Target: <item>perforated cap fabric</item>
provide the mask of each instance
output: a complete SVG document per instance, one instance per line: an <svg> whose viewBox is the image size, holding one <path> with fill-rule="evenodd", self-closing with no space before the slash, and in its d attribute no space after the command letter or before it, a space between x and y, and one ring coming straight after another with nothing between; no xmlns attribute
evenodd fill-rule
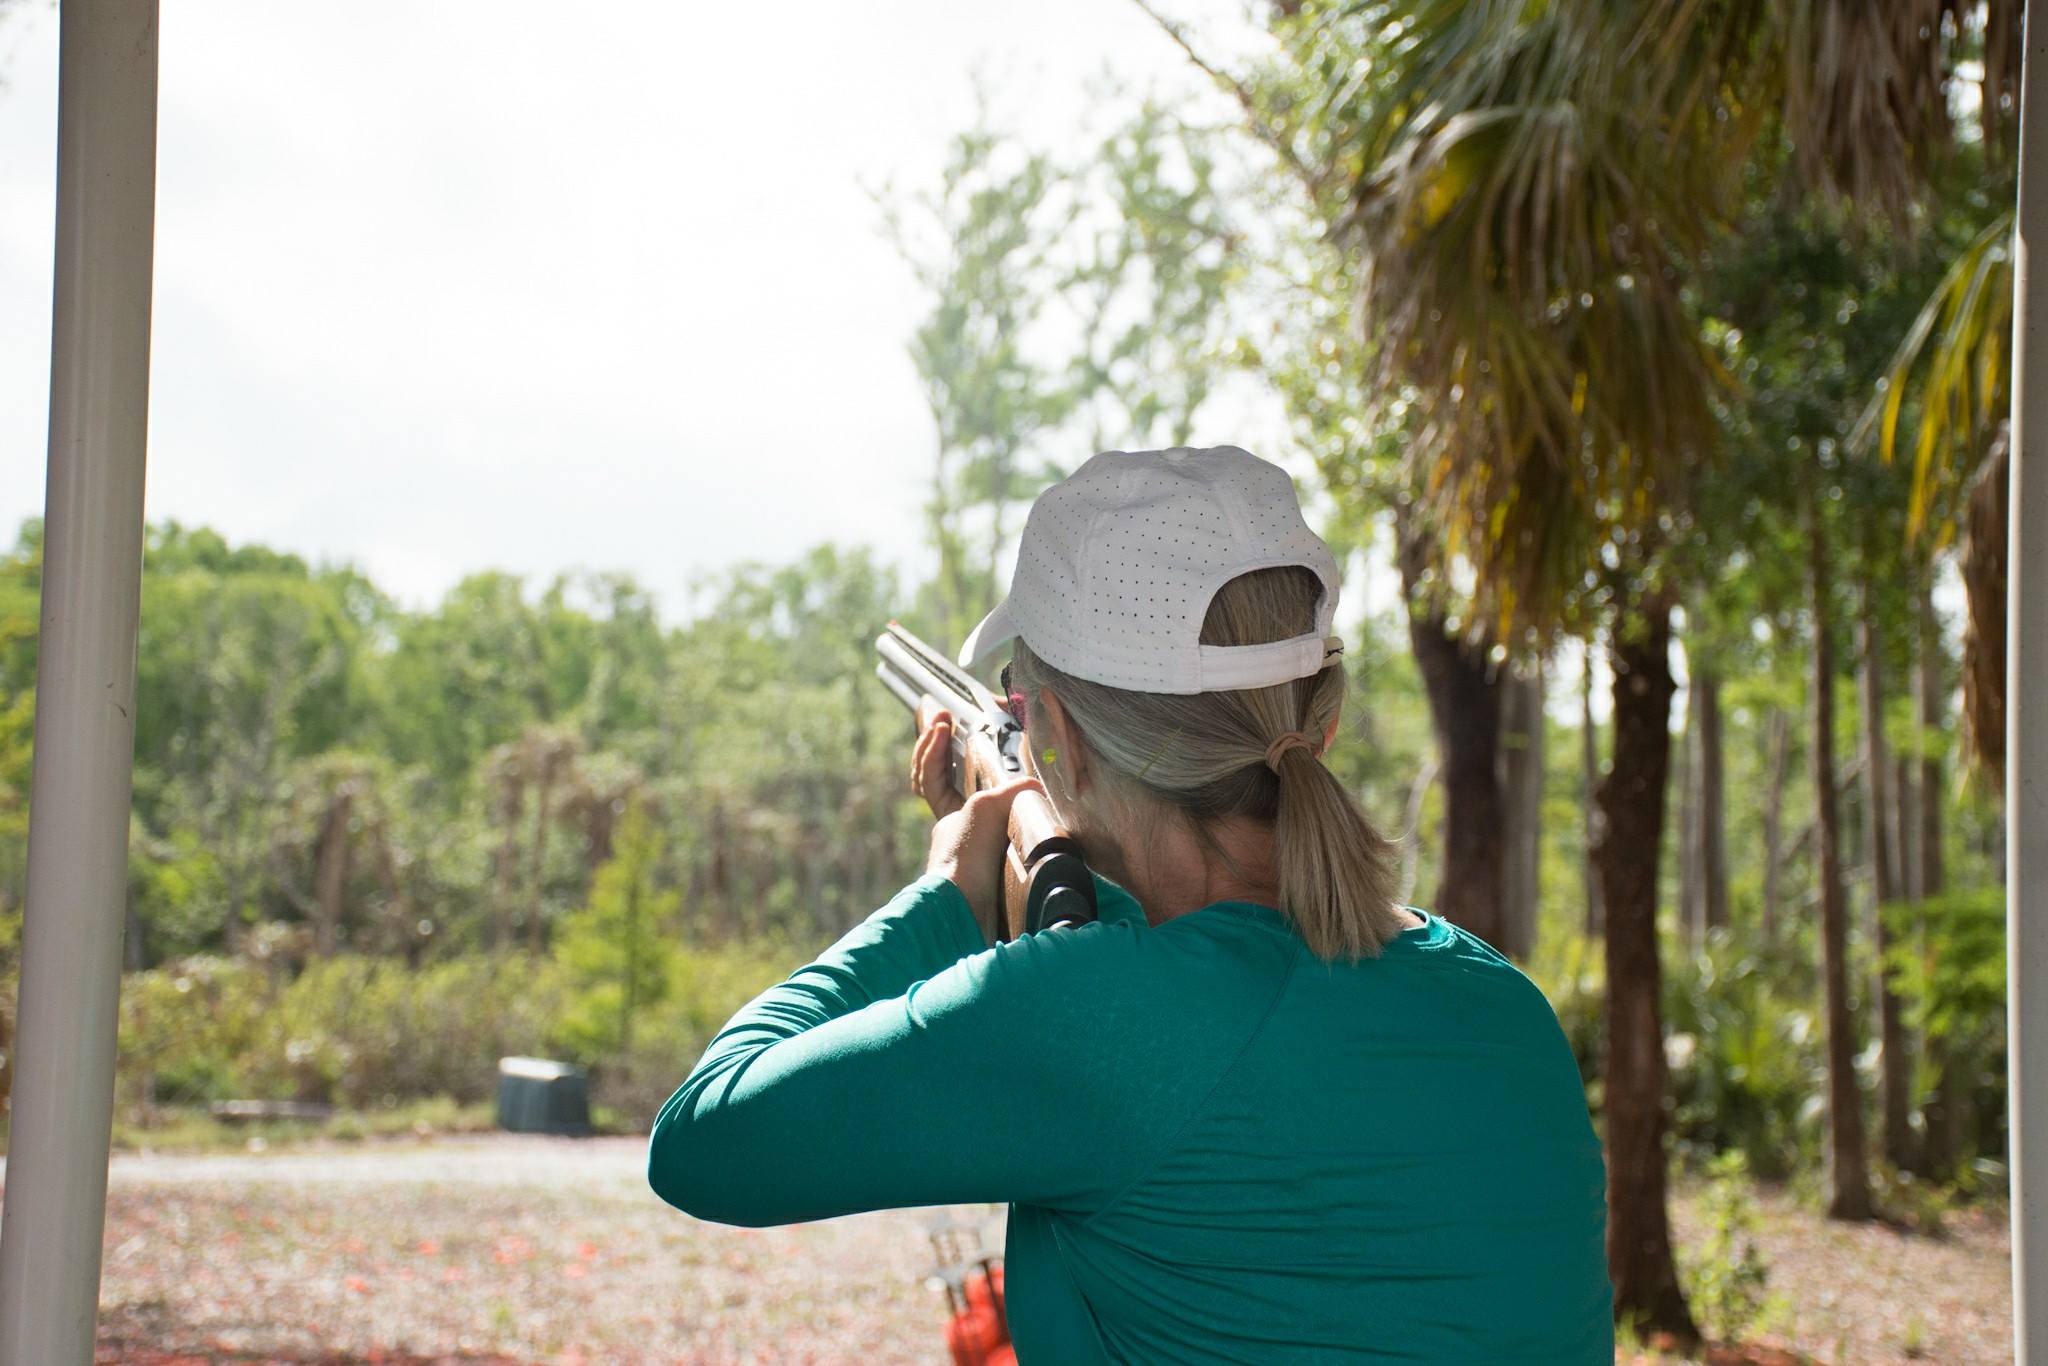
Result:
<svg viewBox="0 0 2048 1366"><path fill-rule="evenodd" d="M1180 695L1270 686L1318 672L1342 647L1329 636L1339 594L1338 568L1326 544L1307 526L1287 472L1235 446L1099 453L1036 499L1023 531L1009 596L971 633L960 654L961 665L972 669L1019 636L1039 658L1076 677L1131 690ZM1228 647L1201 644L1199 637L1212 597L1229 580L1257 569L1300 565L1315 572L1324 586L1313 633L1268 644Z"/></svg>

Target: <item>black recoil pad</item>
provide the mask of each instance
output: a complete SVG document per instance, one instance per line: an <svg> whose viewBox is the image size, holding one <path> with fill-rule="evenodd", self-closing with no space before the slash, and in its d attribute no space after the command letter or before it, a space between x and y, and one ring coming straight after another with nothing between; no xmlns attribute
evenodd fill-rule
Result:
<svg viewBox="0 0 2048 1366"><path fill-rule="evenodd" d="M1031 869L1026 903L1025 932L1032 933L1060 925L1079 925L1091 922L1098 916L1094 878L1077 852L1052 852L1034 863Z"/></svg>

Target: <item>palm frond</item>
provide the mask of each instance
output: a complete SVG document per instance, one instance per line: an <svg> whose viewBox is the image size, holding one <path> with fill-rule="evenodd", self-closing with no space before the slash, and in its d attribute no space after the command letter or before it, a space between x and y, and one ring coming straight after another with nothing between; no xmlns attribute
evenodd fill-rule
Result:
<svg viewBox="0 0 2048 1366"><path fill-rule="evenodd" d="M1918 407L1909 518L1909 532L1918 537L1934 519L1946 541L1953 518L1936 510L1950 508L1957 488L1976 468L2009 404L2008 387L2013 295L2011 245L2014 218L2010 211L1997 217L1960 252L1894 352L1878 391L1851 431L1849 448L1860 452L1875 446L1887 464L1896 459L1899 418L1910 396Z"/></svg>
<svg viewBox="0 0 2048 1366"><path fill-rule="evenodd" d="M1904 222L1952 143L1950 83L1981 57L1987 133L2004 137L2018 54L2018 0L1439 0L1358 0L1289 30L1314 50L1323 96L1304 105L1319 154L1354 187L1333 235L1361 250L1361 283L1379 340L1370 388L1386 401L1415 404L1415 483L1503 620L1542 621L1613 548L1657 535L1716 442L1715 399L1726 378L1691 312L1684 285L1709 232L1732 217L1737 179L1759 138L1781 132L1805 181ZM1901 354L1926 352L1928 399L1917 410L1918 515L1948 499L1956 441L1976 441L2002 398L2002 254L1984 247L1945 313L1929 315ZM1903 411L1897 384L1872 418L1889 454ZM1336 55L1348 41L1370 54L1372 71Z"/></svg>
<svg viewBox="0 0 2048 1366"><path fill-rule="evenodd" d="M1944 39L1943 18L1951 0L1784 0L1769 7L1774 33L1765 60L1783 93L1783 114L1801 169L1813 182L1830 186L1855 202L1879 207L1897 222L1905 222L1912 202L1953 135L1945 86L1954 58L1951 41Z"/></svg>

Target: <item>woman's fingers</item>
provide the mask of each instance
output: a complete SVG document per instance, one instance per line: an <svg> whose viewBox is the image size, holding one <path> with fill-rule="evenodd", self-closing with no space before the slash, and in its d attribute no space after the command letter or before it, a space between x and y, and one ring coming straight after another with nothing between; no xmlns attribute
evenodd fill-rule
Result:
<svg viewBox="0 0 2048 1366"><path fill-rule="evenodd" d="M942 818L963 806L963 797L952 783L952 717L941 709L920 733L913 750L911 780L912 791L924 800L935 818Z"/></svg>
<svg viewBox="0 0 2048 1366"><path fill-rule="evenodd" d="M1043 790L1036 779L1021 776L996 788L980 791L935 825L926 872L946 877L961 891L985 937L991 944L1000 937L1002 891L1001 868L1008 837L1009 811L1018 793Z"/></svg>

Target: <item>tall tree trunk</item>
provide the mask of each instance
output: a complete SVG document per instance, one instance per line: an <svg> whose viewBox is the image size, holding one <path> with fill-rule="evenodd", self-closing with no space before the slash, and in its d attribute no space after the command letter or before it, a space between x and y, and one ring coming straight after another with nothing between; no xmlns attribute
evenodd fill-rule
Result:
<svg viewBox="0 0 2048 1366"><path fill-rule="evenodd" d="M1432 547L1417 536L1403 538L1402 563L1411 645L1427 694L1441 761L1439 775L1445 794L1444 865L1434 910L1497 948L1502 946L1505 861L1503 804L1498 772L1502 688L1486 649L1453 630L1420 581Z"/></svg>
<svg viewBox="0 0 2048 1366"><path fill-rule="evenodd" d="M1498 780L1499 692L1485 651L1450 637L1440 616L1411 618L1412 645L1425 682L1441 759L1439 777L1445 792L1443 870L1435 900L1435 911L1496 947L1504 941L1503 906L1505 863L1502 796Z"/></svg>
<svg viewBox="0 0 2048 1366"><path fill-rule="evenodd" d="M1683 941L1692 952L1697 952L1703 940L1703 901L1698 836L1697 740L1696 691L1689 686L1684 729L1680 733L1673 784L1678 795L1677 843L1679 924Z"/></svg>
<svg viewBox="0 0 2048 1366"><path fill-rule="evenodd" d="M536 785L536 804L531 856L529 917L527 926L529 951L537 956L543 951L545 943L543 918L545 883L545 862L551 807L552 788L556 777L556 767L551 758L543 761Z"/></svg>
<svg viewBox="0 0 2048 1366"><path fill-rule="evenodd" d="M1891 804L1889 763L1884 738L1884 704L1881 647L1876 628L1870 585L1866 582L1859 586L1859 607L1856 630L1859 659L1859 693L1863 747L1862 772L1864 836L1870 864L1870 884L1878 904L1897 899L1900 893L1897 859L1888 818Z"/></svg>
<svg viewBox="0 0 2048 1366"><path fill-rule="evenodd" d="M1923 894L1923 873L1920 857L1919 820L1920 802L1917 757L1903 750L1894 755L1892 798L1894 848L1897 852L1901 882L1898 891L1907 904L1900 914L1908 915L1904 933L1917 937L1920 914L1918 903ZM1917 1069L1904 1065L1904 1079L1913 1089L1900 1088L1906 1096L1906 1126L1903 1145L1894 1147L1891 1132L1892 1116L1886 1108L1887 1152L1892 1162L1903 1171L1924 1175L1926 1168L1921 1136L1911 1128L1913 1108L1918 1104ZM1916 1040L1909 1029L1904 1031L1901 1053L1903 1066L1912 1047L1929 1048L1927 1040ZM1895 925L1886 925L1886 946L1896 943Z"/></svg>
<svg viewBox="0 0 2048 1366"><path fill-rule="evenodd" d="M717 804L712 808L711 821L709 882L710 896L721 907L731 900L733 878L731 849L724 804Z"/></svg>
<svg viewBox="0 0 2048 1366"><path fill-rule="evenodd" d="M1582 645L1580 689L1582 847L1582 874L1584 886L1586 935L1597 938L1605 931L1600 882L1594 856L1599 840L1600 824L1597 797L1600 779L1597 729L1592 706L1593 688L1592 648L1590 642Z"/></svg>
<svg viewBox="0 0 2048 1366"><path fill-rule="evenodd" d="M1539 659L1525 677L1509 677L1503 685L1499 781L1504 807L1503 952L1519 961L1527 961L1535 948L1540 890L1541 823L1544 774L1544 719L1545 669Z"/></svg>
<svg viewBox="0 0 2048 1366"><path fill-rule="evenodd" d="M224 940L226 954L231 957L239 957L245 946L250 927L243 914L243 878L239 869L239 860L222 860L222 889L227 911Z"/></svg>
<svg viewBox="0 0 2048 1366"><path fill-rule="evenodd" d="M1870 865L1881 1059L1881 1145L1886 1158L1898 1168L1912 1166L1910 1118L1914 1091L1912 1062L1905 1030L1902 1004L1893 989L1887 955L1893 939L1887 909L1901 898L1900 852L1893 838L1897 793L1890 784L1893 776L1885 742L1882 643L1876 624L1872 588L1867 579L1860 584L1857 635L1860 658L1859 689L1863 738L1863 798L1866 843Z"/></svg>
<svg viewBox="0 0 2048 1366"><path fill-rule="evenodd" d="M323 815L317 843L315 879L315 897L316 915L314 952L321 958L332 957L337 950L350 858L349 824L353 803L353 793L345 784L334 792Z"/></svg>
<svg viewBox="0 0 2048 1366"><path fill-rule="evenodd" d="M1931 739L1944 725L1948 696L1945 680L1947 661L1933 604L1930 574L1922 587L1919 605L1918 656L1914 693L1920 724L1919 827L1918 846L1920 873L1917 895L1923 899L1940 893L1945 888L1945 866L1943 850L1943 796L1945 787L1942 750Z"/></svg>
<svg viewBox="0 0 2048 1366"><path fill-rule="evenodd" d="M1835 659L1832 637L1831 581L1824 515L1810 497L1808 522L1810 606L1814 631L1811 689L1813 700L1812 770L1821 903L1821 949L1826 1021L1829 1217L1846 1220L1868 1219L1872 1211L1867 1179L1860 1093L1855 1070L1854 1022L1849 996L1847 953L1847 912L1841 865L1833 744Z"/></svg>
<svg viewBox="0 0 2048 1366"><path fill-rule="evenodd" d="M517 827L523 804L522 780L515 768L509 766L500 779L499 813L503 834L497 853L495 908L485 921L486 949L496 951L513 941L514 892L518 852Z"/></svg>
<svg viewBox="0 0 2048 1366"><path fill-rule="evenodd" d="M1917 849L1918 875L1915 890L1916 899L1932 898L1945 890L1943 810L1945 785L1942 748L1933 739L1943 726L1949 693L1945 685L1947 661L1932 599L1930 570L1922 582L1918 607L1917 667L1914 680L1915 708L1918 714ZM1952 1174L1956 1166L1958 1117L1964 1100L1944 1043L1929 1039L1924 1043L1938 1081L1923 1111L1922 1141L1917 1170L1938 1179ZM2004 869L2002 858L1993 867Z"/></svg>
<svg viewBox="0 0 2048 1366"><path fill-rule="evenodd" d="M623 800L615 802L610 794L600 793L597 798L587 803L584 814L585 866L587 875L594 879L597 872L612 856L616 825L623 806Z"/></svg>
<svg viewBox="0 0 2048 1366"><path fill-rule="evenodd" d="M1696 757L1698 762L1697 849L1700 866L1703 928L1711 929L1728 925L1728 886L1726 841L1725 763L1719 674L1711 664L1702 664L1692 684L1696 692L1695 717L1699 737Z"/></svg>
<svg viewBox="0 0 2048 1366"><path fill-rule="evenodd" d="M1670 754L1670 606L1654 598L1617 623L1612 644L1614 733L1610 770L1597 796L1605 821L1595 856L1601 875L1605 913L1605 1017L1608 1030L1604 1102L1607 1159L1608 1253L1616 1318L1646 1331L1666 1331L1689 1343L1698 1336L1675 1270L1668 1219L1664 1112L1666 1065L1660 1011L1660 966L1657 935L1658 876Z"/></svg>
<svg viewBox="0 0 2048 1366"><path fill-rule="evenodd" d="M1964 532L1957 555L1966 594L1967 610L1962 639L1962 734L1978 766L1995 778L2002 778L2005 753L2008 567L2010 463L2010 432L2003 422L1976 470L1964 507Z"/></svg>
<svg viewBox="0 0 2048 1366"><path fill-rule="evenodd" d="M1917 764L1913 755L1901 751L1893 756L1891 799L1891 836L1899 871L1898 894L1905 900L1918 900L1922 894L1922 873L1920 861L1919 817L1920 805Z"/></svg>
<svg viewBox="0 0 2048 1366"><path fill-rule="evenodd" d="M940 611L946 634L941 638L952 639L959 630L968 629L964 560L965 552L957 526L948 477L948 453L943 442L938 451L932 486L932 495L926 509L927 523L932 543L938 550L939 566L935 581L938 592Z"/></svg>
<svg viewBox="0 0 2048 1366"><path fill-rule="evenodd" d="M405 943L408 969L417 969L427 941L410 914L397 867L389 825L381 816L369 825L378 883L385 900L385 917Z"/></svg>
<svg viewBox="0 0 2048 1366"><path fill-rule="evenodd" d="M619 1023L619 1051L622 1061L631 1058L633 1022L639 1006L637 988L643 972L642 965L646 948L642 932L644 874L636 867L626 889L626 946L624 980L622 988Z"/></svg>
<svg viewBox="0 0 2048 1366"><path fill-rule="evenodd" d="M1767 943L1775 937L1781 893L1781 872L1784 860L1783 837L1784 796L1789 774L1790 720L1784 711L1775 707L1769 712L1768 735L1767 789L1762 819L1764 844L1762 893L1759 932Z"/></svg>
<svg viewBox="0 0 2048 1366"><path fill-rule="evenodd" d="M142 971L148 966L148 956L145 927L137 911L134 897L130 895L124 898L125 904L124 910L123 963L126 971ZM4 1079L4 1059L7 1043L4 1027L4 1018L0 1018L0 1079ZM0 1080L0 1101L7 1095L4 1080ZM4 1017L4 1009L0 1009L0 1017Z"/></svg>

